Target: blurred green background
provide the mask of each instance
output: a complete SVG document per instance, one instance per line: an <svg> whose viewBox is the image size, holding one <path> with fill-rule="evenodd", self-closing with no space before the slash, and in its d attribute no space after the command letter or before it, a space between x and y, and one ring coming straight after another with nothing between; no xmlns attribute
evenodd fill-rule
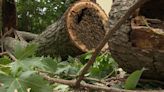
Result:
<svg viewBox="0 0 164 92"><path fill-rule="evenodd" d="M45 30L47 26L53 23L60 18L65 11L74 0L16 0L17 7L18 23L18 29L21 31L25 31L35 33L40 33Z"/></svg>

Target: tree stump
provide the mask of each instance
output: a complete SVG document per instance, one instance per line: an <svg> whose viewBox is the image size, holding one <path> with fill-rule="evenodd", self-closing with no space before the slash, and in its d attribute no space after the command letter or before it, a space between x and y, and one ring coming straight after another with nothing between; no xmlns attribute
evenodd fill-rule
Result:
<svg viewBox="0 0 164 92"><path fill-rule="evenodd" d="M164 20L164 1L162 0L150 0L152 1L148 2L141 7L139 12L139 16L144 16L143 20L141 21L145 23L143 25L140 20L138 21L132 19L136 19L132 16L122 25L120 29L115 32L109 42L110 42L110 48L113 58L118 62L119 66L129 73L131 73L136 70L141 69L144 67L148 69L144 72L142 77L145 78L151 79L164 80L164 34L163 36L164 30L164 26L163 28ZM129 7L133 5L137 0L115 0L112 9L110 13L109 18L110 27L114 27L113 26L122 16L129 8ZM149 23L153 21L155 23Z"/></svg>
<svg viewBox="0 0 164 92"><path fill-rule="evenodd" d="M64 58L70 55L71 56L76 56L80 54L94 49L99 43L103 38L106 32L106 29L108 25L108 18L104 11L96 4L90 1L85 0L83 1L79 1L73 4L57 22L51 25L42 33L37 37L34 42L39 44L38 53L40 55L60 56Z"/></svg>

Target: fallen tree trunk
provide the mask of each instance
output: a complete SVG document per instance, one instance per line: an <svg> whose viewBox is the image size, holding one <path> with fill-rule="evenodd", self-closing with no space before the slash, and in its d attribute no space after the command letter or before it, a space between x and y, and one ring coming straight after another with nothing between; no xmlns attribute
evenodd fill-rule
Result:
<svg viewBox="0 0 164 92"><path fill-rule="evenodd" d="M131 73L136 70L141 69L144 67L148 69L143 73L143 77L145 78L161 80L164 80L164 36L163 34L164 30L163 26L151 26L153 25L149 23L147 19L141 21L135 21L135 26L141 23L140 27L134 27L133 23L130 22L133 18L133 16L123 24L121 28L114 33L110 40L110 49L113 57L123 69L129 73ZM164 5L163 7L164 1L162 0L152 0L140 7L140 11L138 12L140 16L145 16L146 18L153 19L157 19L161 21L164 21L163 19L164 13L163 14ZM133 3L137 1L137 0L124 1L120 0L115 0L114 4L111 11L110 15L110 27L113 27L114 23L116 23L121 16L125 14L125 13ZM161 29L158 32L157 29ZM162 25L164 22L162 22L163 23L159 25ZM119 10L122 9L124 10Z"/></svg>
<svg viewBox="0 0 164 92"><path fill-rule="evenodd" d="M38 44L39 45L38 49L37 54L43 56L41 55L47 56L45 55L56 56L62 56L60 57L65 58L68 56L76 56L82 53L86 52L90 50L94 50L94 49L99 43L102 40L106 33L106 29L108 25L108 18L104 11L96 4L93 2L86 0L82 1L79 1L75 3L69 8L67 10L61 18L56 22L49 26L46 30L36 37L36 36L33 36L29 38L31 39L36 38L33 42ZM28 38L30 37L25 37L24 35L24 38ZM10 44L5 44L8 45Z"/></svg>
<svg viewBox="0 0 164 92"><path fill-rule="evenodd" d="M106 27L108 26L107 22L108 18L102 9L96 4L92 2L88 1L79 1L71 6L65 13L61 18L60 20L50 26L42 33L33 41L39 44L38 54L43 55L49 55L54 56L58 55L62 57L65 57L69 55L71 56L75 56L87 51L95 48L103 38L106 32Z"/></svg>

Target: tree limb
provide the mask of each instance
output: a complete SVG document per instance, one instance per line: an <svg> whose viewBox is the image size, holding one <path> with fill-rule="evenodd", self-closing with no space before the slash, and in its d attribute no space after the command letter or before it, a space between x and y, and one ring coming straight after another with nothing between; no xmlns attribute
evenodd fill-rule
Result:
<svg viewBox="0 0 164 92"><path fill-rule="evenodd" d="M127 91L115 88L111 88L106 86L107 87L102 86L104 87L96 85L95 85L84 83L80 83L80 87L82 87L96 90L103 90L109 92L130 92L132 91ZM51 78L51 77L43 73L39 73L39 75L40 75L45 79L52 83L58 83L71 86L73 87L76 86L76 81L74 80L67 80L55 78Z"/></svg>
<svg viewBox="0 0 164 92"><path fill-rule="evenodd" d="M20 35L23 39L27 41L31 41L35 39L35 38L39 35L28 32L22 31L17 31L18 35Z"/></svg>
<svg viewBox="0 0 164 92"><path fill-rule="evenodd" d="M135 91L131 90L127 90L115 88L112 87L102 86L95 85L86 83L80 83L80 87L91 89L104 91L107 92L151 92L149 91L154 92L162 92L162 90L156 90L158 91L154 90L148 90L144 91L140 90L133 90ZM46 80L52 83L58 83L71 86L73 87L76 86L76 81L74 80L67 80L55 78L53 78L44 73L39 72L38 74L44 78Z"/></svg>

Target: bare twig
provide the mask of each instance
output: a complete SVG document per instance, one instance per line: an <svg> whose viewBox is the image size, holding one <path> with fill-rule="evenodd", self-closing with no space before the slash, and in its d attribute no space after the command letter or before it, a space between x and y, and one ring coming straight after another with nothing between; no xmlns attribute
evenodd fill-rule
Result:
<svg viewBox="0 0 164 92"><path fill-rule="evenodd" d="M94 81L99 83L106 84L105 81L106 80L101 80L94 78L89 77L85 77L84 80L90 81ZM38 72L46 74L55 75L47 71L42 71L44 70L37 69ZM76 78L78 76L74 75L63 75L65 76L73 78ZM55 76L60 76L58 75L57 75Z"/></svg>
<svg viewBox="0 0 164 92"><path fill-rule="evenodd" d="M103 86L94 85L86 83L80 83L80 87L91 89L104 91L107 92L163 92L163 90L143 90L145 91L139 90L127 90L115 88L111 87ZM41 72L37 73L44 78L46 80L52 83L58 83L71 86L73 87L76 86L76 81L74 80L67 80L61 79L53 78L44 73L39 73Z"/></svg>
<svg viewBox="0 0 164 92"><path fill-rule="evenodd" d="M101 87L103 86L99 86L85 83L80 83L80 87L82 87L96 90L103 90L109 92L132 92L130 91L126 91L121 89L113 88L105 86ZM62 79L52 78L47 75L43 73L39 73L39 75L40 75L45 79L52 83L58 83L68 85L73 87L76 86L76 81L74 80L66 80Z"/></svg>
<svg viewBox="0 0 164 92"><path fill-rule="evenodd" d="M76 82L77 88L79 86L81 81L84 77L84 76L87 72L88 70L94 62L96 58L96 57L100 52L101 50L108 41L111 36L112 36L115 31L119 29L121 25L125 22L134 11L146 2L150 0L138 0L138 2L131 7L127 12L118 22L110 31L108 27L107 31L108 31L104 38L101 42L96 48L91 58L87 63L81 70Z"/></svg>

